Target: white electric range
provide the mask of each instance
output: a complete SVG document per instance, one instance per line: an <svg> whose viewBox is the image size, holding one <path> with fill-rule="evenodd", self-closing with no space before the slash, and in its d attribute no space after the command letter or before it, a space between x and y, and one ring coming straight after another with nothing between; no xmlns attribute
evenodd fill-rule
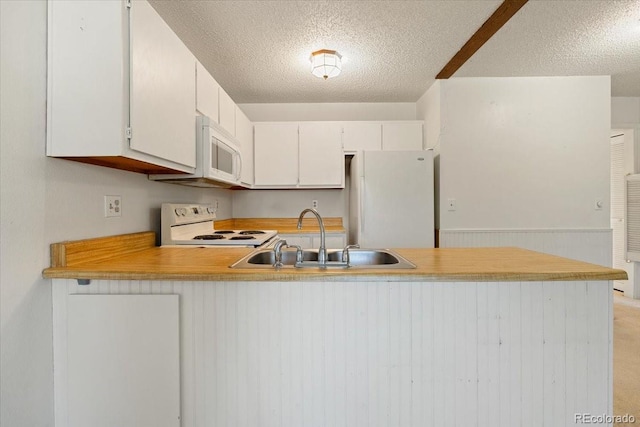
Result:
<svg viewBox="0 0 640 427"><path fill-rule="evenodd" d="M216 215L216 208L211 205L189 204L163 203L161 210L161 246L168 246L189 245L201 247L264 247L274 242L277 234L277 230L214 230L214 222Z"/></svg>

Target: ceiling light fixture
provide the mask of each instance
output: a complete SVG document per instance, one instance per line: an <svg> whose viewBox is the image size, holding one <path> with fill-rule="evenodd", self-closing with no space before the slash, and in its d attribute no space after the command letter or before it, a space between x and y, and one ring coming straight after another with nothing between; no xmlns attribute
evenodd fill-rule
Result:
<svg viewBox="0 0 640 427"><path fill-rule="evenodd" d="M335 50L322 49L311 53L310 59L311 65L311 70L312 74L325 80L332 77L335 77L340 74L342 65L342 56Z"/></svg>

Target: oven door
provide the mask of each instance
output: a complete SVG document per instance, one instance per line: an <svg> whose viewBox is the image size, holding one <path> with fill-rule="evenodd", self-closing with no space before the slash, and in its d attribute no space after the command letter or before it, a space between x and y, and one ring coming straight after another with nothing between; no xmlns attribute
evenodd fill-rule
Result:
<svg viewBox="0 0 640 427"><path fill-rule="evenodd" d="M207 159L208 163L208 177L223 180L230 183L238 183L240 179L241 167L240 151L230 142L222 139L213 134L210 134L209 141L209 155Z"/></svg>

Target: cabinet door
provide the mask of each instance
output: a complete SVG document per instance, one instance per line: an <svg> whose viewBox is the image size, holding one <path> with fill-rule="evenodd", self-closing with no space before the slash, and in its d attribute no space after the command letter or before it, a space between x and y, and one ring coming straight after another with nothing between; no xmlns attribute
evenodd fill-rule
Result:
<svg viewBox="0 0 640 427"><path fill-rule="evenodd" d="M344 186L344 153L342 148L341 125L336 123L328 123L319 122L315 123L300 123L299 151L299 182L301 186L334 187Z"/></svg>
<svg viewBox="0 0 640 427"><path fill-rule="evenodd" d="M196 84L196 110L201 114L208 117L215 122L218 123L219 119L218 104L218 90L219 86L215 80L207 70L197 61L196 68L196 75L197 79Z"/></svg>
<svg viewBox="0 0 640 427"><path fill-rule="evenodd" d="M298 125L294 123L255 123L254 128L254 179L255 185L274 186L296 186L298 181Z"/></svg>
<svg viewBox="0 0 640 427"><path fill-rule="evenodd" d="M128 65L125 59L122 31L126 22L123 3L119 2L76 1L72 2L50 1L48 5L48 39L56 41L48 45L47 78L47 156L117 156L122 154L127 116L128 98L125 92Z"/></svg>
<svg viewBox="0 0 640 427"><path fill-rule="evenodd" d="M254 184L254 174L253 170L254 164L254 154L253 149L254 145L253 136L253 124L242 111L239 107L236 106L236 138L241 145L241 157L242 161L241 174L241 182L248 185Z"/></svg>
<svg viewBox="0 0 640 427"><path fill-rule="evenodd" d="M232 135L235 136L235 120L236 106L234 102L230 96L226 93L222 87L219 87L219 124Z"/></svg>
<svg viewBox="0 0 640 427"><path fill-rule="evenodd" d="M179 295L71 295L68 300L67 337L67 379L68 427L74 427L176 427L180 426L180 382Z"/></svg>
<svg viewBox="0 0 640 427"><path fill-rule="evenodd" d="M191 167L196 165L195 108L195 58L187 48L151 6L147 1L134 2L131 11L131 103L130 108L132 135L130 147L135 150Z"/></svg>
<svg viewBox="0 0 640 427"><path fill-rule="evenodd" d="M404 151L423 150L423 126L422 122L413 122L411 123L384 123L382 126L382 148L386 151Z"/></svg>
<svg viewBox="0 0 640 427"><path fill-rule="evenodd" d="M380 123L345 123L343 126L343 132L342 136L343 140L343 146L345 151L356 151L365 150L369 151L382 149L382 127Z"/></svg>

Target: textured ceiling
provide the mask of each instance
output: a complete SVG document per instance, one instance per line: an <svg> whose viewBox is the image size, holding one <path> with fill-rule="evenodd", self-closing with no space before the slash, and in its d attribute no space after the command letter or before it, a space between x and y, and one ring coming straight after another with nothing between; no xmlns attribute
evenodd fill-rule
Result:
<svg viewBox="0 0 640 427"><path fill-rule="evenodd" d="M534 1L529 2L481 49L456 73L455 77L491 76L612 75L612 96L640 96L640 0L626 1L595 1L591 0L571 1Z"/></svg>
<svg viewBox="0 0 640 427"><path fill-rule="evenodd" d="M438 72L500 4L502 0L375 1L238 1L150 0L154 7L237 103L332 102L415 102L433 82ZM454 76L612 75L612 95L617 96L640 96L640 0L572 0L530 0L501 30L478 51ZM326 82L310 74L309 53L322 48L338 50L345 58L341 75Z"/></svg>

